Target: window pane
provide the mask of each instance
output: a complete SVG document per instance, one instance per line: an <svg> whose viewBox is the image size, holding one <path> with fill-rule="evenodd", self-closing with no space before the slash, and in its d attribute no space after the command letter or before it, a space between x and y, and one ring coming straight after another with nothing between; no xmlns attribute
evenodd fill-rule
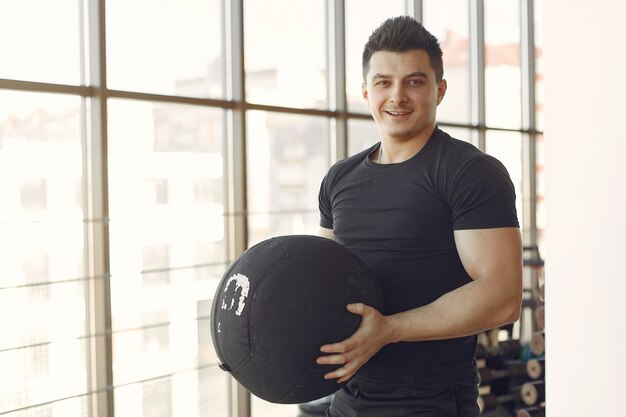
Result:
<svg viewBox="0 0 626 417"><path fill-rule="evenodd" d="M521 128L521 101L520 34L520 7L519 0L485 0L485 83L486 125L495 127L516 128Z"/></svg>
<svg viewBox="0 0 626 417"><path fill-rule="evenodd" d="M295 417L302 416L299 412L298 406L293 404L278 404L270 403L252 395L251 398L251 415L254 417Z"/></svg>
<svg viewBox="0 0 626 417"><path fill-rule="evenodd" d="M244 2L245 42L246 99L251 102L291 107L312 108L328 108L326 50L327 36L325 3L318 0L246 0Z"/></svg>
<svg viewBox="0 0 626 417"><path fill-rule="evenodd" d="M369 109L362 96L362 85L363 81L362 68L362 58L363 48L371 34L386 18L406 14L405 0L387 0L383 2L378 0L345 0L345 7L346 70L346 84L347 104L350 112L369 113Z"/></svg>
<svg viewBox="0 0 626 417"><path fill-rule="evenodd" d="M213 390L213 383L227 374L206 381L205 372L180 373L201 368L216 368L217 357L207 342L212 298L227 262L224 219L225 193L223 133L225 111L186 105L109 100L109 162L111 287L113 330L113 377L116 387L116 415L158 416L165 410L177 415L195 416L206 415L206 404L220 404L223 388ZM213 409L213 413L226 413L226 408ZM155 404L150 400L156 397L160 400Z"/></svg>
<svg viewBox="0 0 626 417"><path fill-rule="evenodd" d="M157 7L153 1L145 0L107 0L107 74L108 86L113 89L128 90L173 95L220 98L224 96L224 76L223 72L221 0L188 0L180 2L159 2Z"/></svg>
<svg viewBox="0 0 626 417"><path fill-rule="evenodd" d="M249 219L250 243L278 235L304 233L317 233L319 220L318 209L318 193L321 181L329 166L329 120L325 118L254 111L248 113L247 123L248 191L249 210L252 214Z"/></svg>
<svg viewBox="0 0 626 417"><path fill-rule="evenodd" d="M376 124L373 120L351 119L348 122L348 157L362 151L372 146L376 143L380 142L380 137L378 128Z"/></svg>
<svg viewBox="0 0 626 417"><path fill-rule="evenodd" d="M0 73L0 78L79 85L81 81L80 76L80 2L75 0L21 0L17 1L0 1Z"/></svg>
<svg viewBox="0 0 626 417"><path fill-rule="evenodd" d="M472 143L476 146L474 138L478 136L478 132L470 129L460 128L445 126L440 126L441 130L447 133L454 138L460 140Z"/></svg>
<svg viewBox="0 0 626 417"><path fill-rule="evenodd" d="M523 224L523 180L522 157L522 134L515 132L493 131L486 131L486 152L495 157L504 164L508 172L515 187L516 197L516 208L520 226L525 227Z"/></svg>
<svg viewBox="0 0 626 417"><path fill-rule="evenodd" d="M83 396L61 400L32 407L26 410L23 410L2 414L3 417L57 417L69 416L76 417L90 417L93 415L90 407L95 399L90 395L85 395Z"/></svg>
<svg viewBox="0 0 626 417"><path fill-rule="evenodd" d="M88 282L84 259L84 218L82 206L83 146L80 135L80 98L49 94L20 93L0 89L0 218L0 340L0 413L72 396L80 396L90 392L87 379L88 331L86 295ZM77 402L57 404L37 408L43 415L62 416L64 407L72 415L83 415Z"/></svg>
<svg viewBox="0 0 626 417"><path fill-rule="evenodd" d="M115 391L115 415L139 417L169 417L173 416L228 417L228 387L229 383L228 374L215 366L144 381L117 387Z"/></svg>
<svg viewBox="0 0 626 417"><path fill-rule="evenodd" d="M88 366L87 360L89 349L88 340L85 336L86 326L86 280L74 282L48 284L44 287L50 297L42 298L35 297L30 287L0 288L0 325L4 331L0 339L0 366L2 370L0 377L0 413L86 393L90 390L85 377ZM57 413L50 416L62 416Z"/></svg>
<svg viewBox="0 0 626 417"><path fill-rule="evenodd" d="M197 397L198 411L198 417L230 417L229 410L230 406L229 401L229 388L231 381L230 375L217 367L213 366L200 369L197 371L198 391Z"/></svg>
<svg viewBox="0 0 626 417"><path fill-rule="evenodd" d="M460 123L469 123L471 118L470 81L469 18L468 2L456 0L425 0L423 4L424 26L439 40L443 53L444 77L447 81L448 87L446 94L437 111L437 119L441 121Z"/></svg>

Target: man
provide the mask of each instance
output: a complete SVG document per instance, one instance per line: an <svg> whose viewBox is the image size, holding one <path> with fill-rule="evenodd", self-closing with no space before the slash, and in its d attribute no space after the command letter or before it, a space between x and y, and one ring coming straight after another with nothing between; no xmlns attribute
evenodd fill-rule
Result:
<svg viewBox="0 0 626 417"><path fill-rule="evenodd" d="M477 333L515 321L519 318L521 299L521 241L515 207L515 192L505 168L500 162L465 142L451 138L436 126L436 108L445 96L447 85L443 77L442 53L437 39L412 18L404 16L387 20L371 35L363 53L363 96L380 131L380 143L331 167L320 188L321 235L338 241L363 259L379 279L385 298L385 311L381 312L362 304L348 305L348 311L362 316L360 327L349 339L322 346L318 363L341 365L338 369L327 374L325 378L349 383L336 393L328 413L330 417L461 416L478 416L475 354Z"/></svg>

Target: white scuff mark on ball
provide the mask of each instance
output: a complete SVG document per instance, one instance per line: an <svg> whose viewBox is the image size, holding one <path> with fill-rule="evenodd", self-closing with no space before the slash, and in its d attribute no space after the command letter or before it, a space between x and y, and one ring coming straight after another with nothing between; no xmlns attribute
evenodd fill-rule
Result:
<svg viewBox="0 0 626 417"><path fill-rule="evenodd" d="M230 277L225 286L224 291L225 295L222 301L222 310L231 310L234 305L235 299L234 295L230 299L230 306L227 302L228 294L226 294L230 286L233 281L235 282L234 294L236 294L240 290L240 296L239 296L237 309L235 312L236 315L240 316L245 306L245 301L248 295L250 286L249 279L244 275L238 273Z"/></svg>

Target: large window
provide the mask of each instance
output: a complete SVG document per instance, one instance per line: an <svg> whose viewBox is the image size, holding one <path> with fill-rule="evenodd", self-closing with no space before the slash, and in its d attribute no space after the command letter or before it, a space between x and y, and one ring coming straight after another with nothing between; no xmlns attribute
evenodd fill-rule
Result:
<svg viewBox="0 0 626 417"><path fill-rule="evenodd" d="M219 369L210 334L212 296L224 270L247 247L274 235L318 232L317 194L322 177L333 162L378 143L378 131L361 96L361 50L371 31L389 16L415 14L441 41L448 92L438 112L442 129L498 157L507 167L515 184L526 246L542 245L543 215L541 87L541 33L534 30L541 21L532 0L423 0L419 1L309 0L188 0L181 2L101 0L13 0L0 4L0 330L0 416L92 417L117 416L296 417L297 405L273 405L249 395Z"/></svg>
<svg viewBox="0 0 626 417"><path fill-rule="evenodd" d="M438 109L438 118L442 121L467 125L471 122L472 101L470 97L472 93L471 84L471 69L470 62L471 58L470 27L470 2L460 2L456 0L428 0L423 2L423 18L425 26L439 39L443 54L444 74L448 87L445 97Z"/></svg>
<svg viewBox="0 0 626 417"><path fill-rule="evenodd" d="M134 0L130 2L122 0L106 0L107 83L111 89L199 97L223 98L225 94L224 87L224 58L222 52L222 6L220 0L188 0L181 2L156 2L148 0Z"/></svg>
<svg viewBox="0 0 626 417"><path fill-rule="evenodd" d="M255 103L292 107L313 108L328 108L328 76L326 48L326 6L322 0L245 0L244 5L245 68L246 100Z"/></svg>
<svg viewBox="0 0 626 417"><path fill-rule="evenodd" d="M206 353L206 344L201 342L203 329L195 324L208 317L210 311L199 317L196 305L212 300L215 279L219 278L226 262L223 143L224 111L217 108L179 104L110 99L108 105L108 177L110 225L110 283L113 341L113 383L116 388L115 403L116 415L137 415L139 409L144 416L169 416L182 409L191 415L200 415L201 402L212 401L215 405L224 404L209 391L203 392L207 376L201 370L216 365L216 357ZM212 384L226 386L226 375L218 374Z"/></svg>

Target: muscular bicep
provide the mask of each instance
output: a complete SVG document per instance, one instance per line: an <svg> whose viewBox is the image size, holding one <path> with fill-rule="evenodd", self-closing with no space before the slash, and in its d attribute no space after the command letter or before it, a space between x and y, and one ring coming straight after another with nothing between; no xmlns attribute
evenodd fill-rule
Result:
<svg viewBox="0 0 626 417"><path fill-rule="evenodd" d="M488 294L494 305L506 307L511 312L509 317L514 320L519 313L522 290L522 243L519 228L504 228L465 230L454 231L454 235L458 253L462 263L467 272L477 284L481 286Z"/></svg>
<svg viewBox="0 0 626 417"><path fill-rule="evenodd" d="M333 229L326 228L322 227L320 227L318 232L319 236L327 238L333 240L335 240L335 237Z"/></svg>
<svg viewBox="0 0 626 417"><path fill-rule="evenodd" d="M502 286L512 291L521 293L522 257L522 243L519 228L505 228L462 230L455 231L454 235L458 253L464 267L470 276L475 280L484 280L494 285L495 290Z"/></svg>

